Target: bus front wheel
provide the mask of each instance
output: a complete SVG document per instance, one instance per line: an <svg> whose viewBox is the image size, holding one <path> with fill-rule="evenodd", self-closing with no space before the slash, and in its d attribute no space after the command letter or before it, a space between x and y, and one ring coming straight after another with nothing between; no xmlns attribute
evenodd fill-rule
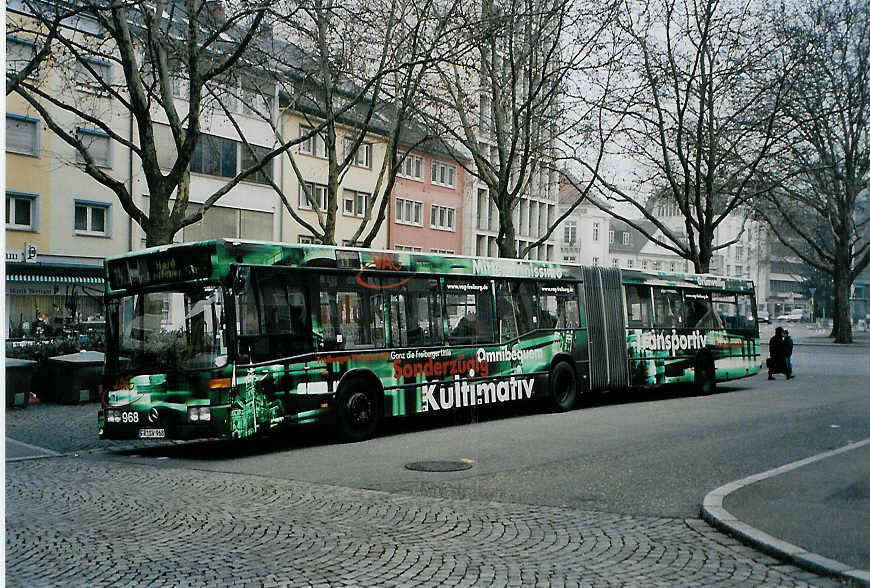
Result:
<svg viewBox="0 0 870 588"><path fill-rule="evenodd" d="M715 364L713 358L708 354L702 354L697 357L695 366L694 381L697 395L710 395L716 393L716 383Z"/></svg>
<svg viewBox="0 0 870 588"><path fill-rule="evenodd" d="M566 362L563 361L556 364L552 369L550 377L550 395L553 408L557 411L567 411L572 409L576 403L577 395L577 387L576 374L574 368Z"/></svg>
<svg viewBox="0 0 870 588"><path fill-rule="evenodd" d="M356 377L346 382L337 396L336 415L337 433L343 441L354 442L365 440L374 435L380 420L376 393L372 384L362 378Z"/></svg>

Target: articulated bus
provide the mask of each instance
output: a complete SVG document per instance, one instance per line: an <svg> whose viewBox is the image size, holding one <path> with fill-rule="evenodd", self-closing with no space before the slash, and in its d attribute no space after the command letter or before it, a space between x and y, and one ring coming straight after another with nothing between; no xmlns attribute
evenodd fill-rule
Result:
<svg viewBox="0 0 870 588"><path fill-rule="evenodd" d="M707 275L673 274L529 261L225 240L155 247L106 260L107 348L99 429L101 438L245 438L286 425L329 422L344 441L370 438L384 418L432 413L546 397L556 411L573 409L581 394L689 382L702 393L713 393L717 382L755 375L761 370L753 284L746 280Z"/></svg>

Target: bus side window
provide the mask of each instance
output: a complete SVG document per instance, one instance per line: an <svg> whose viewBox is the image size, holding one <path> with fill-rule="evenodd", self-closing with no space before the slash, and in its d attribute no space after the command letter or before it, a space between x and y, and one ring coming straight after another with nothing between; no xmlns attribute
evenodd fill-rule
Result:
<svg viewBox="0 0 870 588"><path fill-rule="evenodd" d="M732 329L738 328L740 319L737 306L735 295L719 294L713 294L713 307L719 318L720 323L724 325L725 328Z"/></svg>
<svg viewBox="0 0 870 588"><path fill-rule="evenodd" d="M352 277L322 275L320 281L321 324L323 329L323 337L328 347L340 346L347 349L381 347L385 346L385 332L383 316L383 296L379 288L365 289L360 287ZM368 283L376 283L378 278L371 278Z"/></svg>
<svg viewBox="0 0 870 588"><path fill-rule="evenodd" d="M709 294L705 292L695 292L686 290L685 295L685 304L687 321L686 326L690 328L721 328L721 322L718 316L711 307Z"/></svg>
<svg viewBox="0 0 870 588"><path fill-rule="evenodd" d="M558 328L567 328L571 329L580 328L579 303L575 293L574 295L561 297L560 304Z"/></svg>
<svg viewBox="0 0 870 588"><path fill-rule="evenodd" d="M518 336L517 324L515 306L511 290L511 283L501 280L496 283L496 303L499 331L499 341L504 342L514 339Z"/></svg>
<svg viewBox="0 0 870 588"><path fill-rule="evenodd" d="M757 327L756 311L755 306L755 299L753 295L749 294L737 294L738 309L740 316L740 328L749 328L753 329Z"/></svg>
<svg viewBox="0 0 870 588"><path fill-rule="evenodd" d="M655 326L659 328L680 328L684 326L684 314L682 294L679 290L671 288L664 288L656 287L654 292L655 308Z"/></svg>
<svg viewBox="0 0 870 588"><path fill-rule="evenodd" d="M449 335L447 340L452 344L487 343L493 342L493 314L491 292L488 284L482 282L458 281L448 280L445 284Z"/></svg>
<svg viewBox="0 0 870 588"><path fill-rule="evenodd" d="M236 314L239 325L239 333L241 336L250 335L258 335L260 331L258 311L252 279L248 279L246 283L244 291L237 296L237 310Z"/></svg>
<svg viewBox="0 0 870 588"><path fill-rule="evenodd" d="M650 287L641 285L627 284L625 288L628 322L628 328L647 328L652 326L652 305Z"/></svg>
<svg viewBox="0 0 870 588"><path fill-rule="evenodd" d="M539 322L540 328L548 329L556 327L558 320L558 301L556 295L552 294L545 294L541 293L539 296L540 321Z"/></svg>
<svg viewBox="0 0 870 588"><path fill-rule="evenodd" d="M442 328L440 306L440 288L437 280L411 279L401 293L390 294L390 305L391 345L395 347L433 345L442 344Z"/></svg>
<svg viewBox="0 0 870 588"><path fill-rule="evenodd" d="M512 285L514 306L516 314L517 330L519 335L523 335L538 328L536 290L533 282L529 281L514 281Z"/></svg>

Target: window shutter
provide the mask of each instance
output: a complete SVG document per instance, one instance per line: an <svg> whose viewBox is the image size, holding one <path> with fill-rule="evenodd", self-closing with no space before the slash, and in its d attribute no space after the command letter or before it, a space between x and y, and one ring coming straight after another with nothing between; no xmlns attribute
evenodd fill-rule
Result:
<svg viewBox="0 0 870 588"><path fill-rule="evenodd" d="M6 132L7 150L20 153L35 154L36 150L36 121L24 120L6 116Z"/></svg>

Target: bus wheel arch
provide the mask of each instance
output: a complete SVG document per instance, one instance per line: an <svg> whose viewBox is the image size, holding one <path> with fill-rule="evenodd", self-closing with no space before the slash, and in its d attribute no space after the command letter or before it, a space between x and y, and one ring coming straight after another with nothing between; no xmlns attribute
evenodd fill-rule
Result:
<svg viewBox="0 0 870 588"><path fill-rule="evenodd" d="M698 395L710 395L716 393L716 380L715 363L711 352L707 350L702 350L695 356L694 375L694 384L695 390Z"/></svg>
<svg viewBox="0 0 870 588"><path fill-rule="evenodd" d="M334 423L336 431L343 441L353 442L365 440L373 436L378 429L383 413L383 390L380 382L374 374L367 370L354 370L344 375L339 383L335 397L335 406Z"/></svg>
<svg viewBox="0 0 870 588"><path fill-rule="evenodd" d="M573 361L569 356L563 356L559 355L554 358L551 364L549 382L550 401L554 410L561 412L567 411L573 409L577 401L578 393L577 371Z"/></svg>

